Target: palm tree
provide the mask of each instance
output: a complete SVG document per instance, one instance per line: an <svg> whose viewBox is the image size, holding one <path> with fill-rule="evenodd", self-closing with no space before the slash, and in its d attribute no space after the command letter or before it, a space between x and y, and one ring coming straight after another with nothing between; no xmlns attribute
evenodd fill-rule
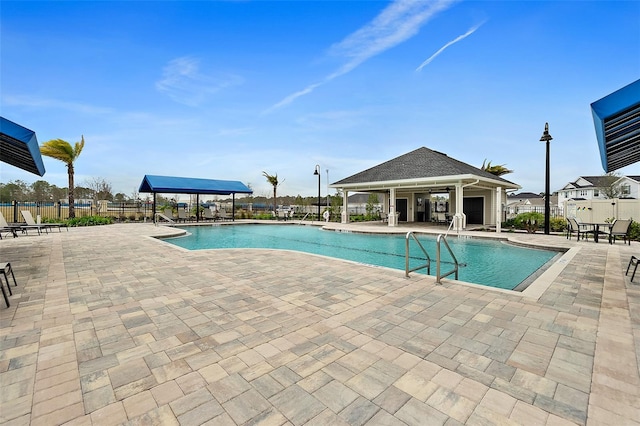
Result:
<svg viewBox="0 0 640 426"><path fill-rule="evenodd" d="M66 163L68 171L68 189L69 211L69 218L75 218L74 199L74 163L82 151L85 142L82 135L81 142L76 142L74 146L73 146L68 142L61 139L53 139L43 143L40 147L41 154L61 161Z"/></svg>
<svg viewBox="0 0 640 426"><path fill-rule="evenodd" d="M273 175L269 175L268 173L263 171L263 175L267 180L273 187L274 207L274 212L277 208L276 196L278 184L279 185L283 182L279 182L277 174Z"/></svg>
<svg viewBox="0 0 640 426"><path fill-rule="evenodd" d="M501 176L505 174L512 173L513 171L506 168L505 165L498 165L492 166L490 160L487 164L486 159L485 159L481 168L481 170L485 171L492 174L496 176Z"/></svg>

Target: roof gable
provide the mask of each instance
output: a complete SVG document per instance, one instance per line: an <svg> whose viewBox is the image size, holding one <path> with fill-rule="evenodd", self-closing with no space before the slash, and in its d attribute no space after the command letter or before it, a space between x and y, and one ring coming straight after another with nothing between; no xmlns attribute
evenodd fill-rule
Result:
<svg viewBox="0 0 640 426"><path fill-rule="evenodd" d="M192 194L205 194L228 195L238 193L242 193L251 194L253 191L241 182L237 181L218 180L208 179L178 177L149 175L145 175L139 189L139 192L150 193L169 193Z"/></svg>
<svg viewBox="0 0 640 426"><path fill-rule="evenodd" d="M500 177L450 157L440 152L421 147L413 151L395 158L336 182L332 185L405 180L465 175L474 175L482 178L500 181L510 185L516 185Z"/></svg>

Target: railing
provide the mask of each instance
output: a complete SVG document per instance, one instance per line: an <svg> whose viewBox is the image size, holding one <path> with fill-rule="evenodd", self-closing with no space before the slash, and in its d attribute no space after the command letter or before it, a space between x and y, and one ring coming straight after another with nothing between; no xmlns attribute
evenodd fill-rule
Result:
<svg viewBox="0 0 640 426"><path fill-rule="evenodd" d="M455 279L458 280L458 274L459 264L457 259L453 253L446 239L446 235L441 234L437 236L436 253L436 283L441 285L441 279L454 273L455 273ZM454 266L452 270L445 273L441 273L441 243L443 242L453 260Z"/></svg>
<svg viewBox="0 0 640 426"><path fill-rule="evenodd" d="M415 235L413 231L409 231L406 235L405 240L405 276L409 277L410 272L426 268L427 270L427 274L430 274L430 270L431 258L426 250ZM458 280L458 272L460 264L451 249L444 234L440 234L437 238L436 243L436 283L441 285L441 279L455 273L455 279ZM423 253L427 263L411 268L409 267L410 251L410 237L414 240ZM452 270L441 274L441 246L443 242L453 261L454 266Z"/></svg>
<svg viewBox="0 0 640 426"><path fill-rule="evenodd" d="M429 255L415 235L413 231L409 231L406 235L405 240L405 276L409 278L409 273L417 270L427 268L427 274L430 274L430 266L431 260ZM409 269L410 249L410 236L416 242L421 250L425 256L426 260L425 264Z"/></svg>
<svg viewBox="0 0 640 426"><path fill-rule="evenodd" d="M312 213L307 212L304 216L300 221L299 224L303 224L301 223Z"/></svg>

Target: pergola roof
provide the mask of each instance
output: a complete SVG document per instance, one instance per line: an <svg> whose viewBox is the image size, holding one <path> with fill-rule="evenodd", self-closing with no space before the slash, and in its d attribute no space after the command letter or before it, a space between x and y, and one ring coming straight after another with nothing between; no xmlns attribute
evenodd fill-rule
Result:
<svg viewBox="0 0 640 426"><path fill-rule="evenodd" d="M387 188L392 186L397 188L423 186L452 185L459 181L477 179L485 183L506 188L520 189L519 185L480 169L450 157L440 152L421 147L413 151L395 158L336 182L330 186L334 187L345 188L352 190L370 190Z"/></svg>
<svg viewBox="0 0 640 426"><path fill-rule="evenodd" d="M138 192L151 193L199 194L204 194L227 195L239 193L250 194L254 192L240 181L219 180L195 178L165 176L149 175L145 175Z"/></svg>
<svg viewBox="0 0 640 426"><path fill-rule="evenodd" d="M0 117L0 161L1 161L32 173L42 176L45 174L45 169L40 152L38 143L35 132L2 117Z"/></svg>
<svg viewBox="0 0 640 426"><path fill-rule="evenodd" d="M591 104L592 112L603 168L608 173L640 161L640 79L626 86Z"/></svg>

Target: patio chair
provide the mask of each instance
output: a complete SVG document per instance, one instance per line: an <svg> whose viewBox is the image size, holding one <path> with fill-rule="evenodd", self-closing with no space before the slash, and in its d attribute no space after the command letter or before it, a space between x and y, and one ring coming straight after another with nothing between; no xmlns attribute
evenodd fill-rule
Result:
<svg viewBox="0 0 640 426"><path fill-rule="evenodd" d="M12 295L12 292L9 281L8 276L9 272L11 274L14 284L17 288L17 282L12 268L10 263L6 262L4 263L0 263L0 271L4 277L6 282L7 288L9 295ZM0 278L0 288L2 289L2 293L7 307L10 307L10 303L4 289L3 284Z"/></svg>
<svg viewBox="0 0 640 426"><path fill-rule="evenodd" d="M577 240L580 241L580 235L582 234L584 239L588 238L589 231L585 229L587 227L577 222L576 218L567 218L568 222L567 235L567 239L571 239L573 233L577 233Z"/></svg>
<svg viewBox="0 0 640 426"><path fill-rule="evenodd" d="M631 282L633 282L633 281L638 265L640 259L639 258L635 256L631 256L625 275L628 275L629 271L631 266L634 265L634 267L631 278Z"/></svg>
<svg viewBox="0 0 640 426"><path fill-rule="evenodd" d="M204 208L203 213L204 219L207 220L214 220L216 219L214 214L210 207L206 207L208 208Z"/></svg>
<svg viewBox="0 0 640 426"><path fill-rule="evenodd" d="M33 227L42 227L46 230L56 227L58 228L61 233L60 227L66 227L68 232L68 226L63 223L44 223L36 222L33 217L30 211L25 210L20 212L25 220L28 226Z"/></svg>
<svg viewBox="0 0 640 426"><path fill-rule="evenodd" d="M179 208L177 209L178 215L178 221L182 221L185 222L190 219L187 214L187 212L185 209Z"/></svg>
<svg viewBox="0 0 640 426"><path fill-rule="evenodd" d="M2 239L2 233L6 233L6 236L10 234L15 238L18 236L17 231L22 231L22 227L21 225L13 224L8 224L3 215L1 211L0 214L0 239Z"/></svg>
<svg viewBox="0 0 640 426"><path fill-rule="evenodd" d="M612 226L607 233L608 233L609 237L609 244L615 243L616 237L622 237L624 240L624 242L630 244L631 241L628 234L632 220L631 219L623 220L618 219L614 221Z"/></svg>
<svg viewBox="0 0 640 426"><path fill-rule="evenodd" d="M226 210L227 209L221 209L219 212L219 218L224 221L230 219L230 217Z"/></svg>

